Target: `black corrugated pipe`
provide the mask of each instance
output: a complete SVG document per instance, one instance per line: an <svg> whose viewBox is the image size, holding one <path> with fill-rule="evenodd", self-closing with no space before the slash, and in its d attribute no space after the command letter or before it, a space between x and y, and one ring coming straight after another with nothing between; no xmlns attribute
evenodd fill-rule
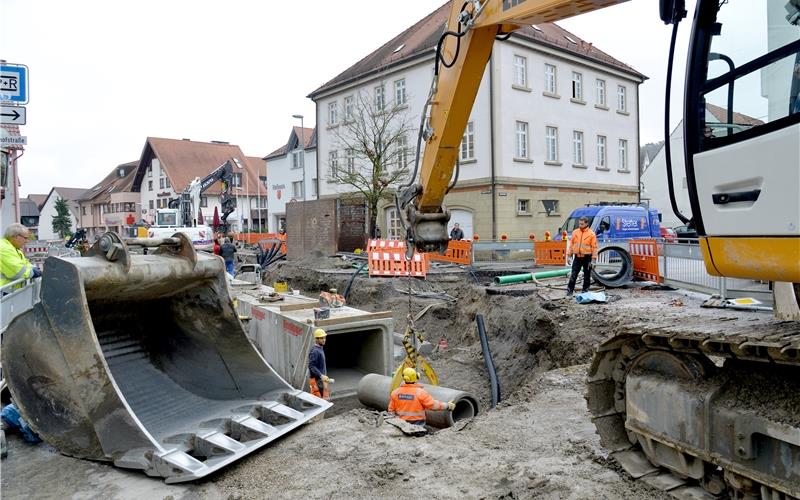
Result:
<svg viewBox="0 0 800 500"><path fill-rule="evenodd" d="M494 408L501 399L500 388L494 363L491 354L485 329L483 318L482 314L476 314L476 320L484 358L485 364L490 378L491 400L491 408Z"/></svg>
<svg viewBox="0 0 800 500"><path fill-rule="evenodd" d="M344 291L343 296L346 302L348 298L351 287L355 279L358 275L368 263L366 259L358 269L354 272L349 281Z"/></svg>

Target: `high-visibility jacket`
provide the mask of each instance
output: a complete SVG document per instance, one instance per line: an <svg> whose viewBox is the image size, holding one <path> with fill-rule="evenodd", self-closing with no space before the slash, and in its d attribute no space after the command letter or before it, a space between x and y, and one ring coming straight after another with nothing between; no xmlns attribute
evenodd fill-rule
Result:
<svg viewBox="0 0 800 500"><path fill-rule="evenodd" d="M590 254L594 260L597 256L597 239L595 233L588 227L584 229L578 228L574 230L570 239L570 244L569 251L570 255L585 256Z"/></svg>
<svg viewBox="0 0 800 500"><path fill-rule="evenodd" d="M8 239L2 238L0 241L0 287L10 282L23 278L30 278L33 274L33 266L25 257L22 251L14 247Z"/></svg>
<svg viewBox="0 0 800 500"><path fill-rule="evenodd" d="M408 421L416 421L425 420L425 410L443 410L448 407L447 403L435 400L421 385L414 383L406 383L392 391L389 404L388 411L397 415L402 419Z"/></svg>

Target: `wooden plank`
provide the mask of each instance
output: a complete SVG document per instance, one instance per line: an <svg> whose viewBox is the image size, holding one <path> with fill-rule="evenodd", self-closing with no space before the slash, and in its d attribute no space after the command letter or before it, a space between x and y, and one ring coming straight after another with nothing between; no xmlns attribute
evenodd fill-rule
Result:
<svg viewBox="0 0 800 500"><path fill-rule="evenodd" d="M321 306L317 300L313 302L307 302L291 304L283 304L279 306L279 311L284 312L302 310L315 308Z"/></svg>
<svg viewBox="0 0 800 500"><path fill-rule="evenodd" d="M392 311L382 311L380 312L368 313L357 315L353 315L342 317L332 318L314 321L316 326L325 326L336 325L350 322L365 321L375 319L384 319L393 317Z"/></svg>

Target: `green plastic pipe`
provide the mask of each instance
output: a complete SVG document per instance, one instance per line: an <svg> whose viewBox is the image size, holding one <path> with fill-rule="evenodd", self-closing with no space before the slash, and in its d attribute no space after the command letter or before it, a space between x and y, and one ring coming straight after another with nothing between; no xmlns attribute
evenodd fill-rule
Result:
<svg viewBox="0 0 800 500"><path fill-rule="evenodd" d="M571 268L564 268L564 269L549 271L544 271L536 273L530 273L502 276L498 276L493 279L494 283L501 285L517 283L522 283L535 280L549 278L566 276L571 273Z"/></svg>

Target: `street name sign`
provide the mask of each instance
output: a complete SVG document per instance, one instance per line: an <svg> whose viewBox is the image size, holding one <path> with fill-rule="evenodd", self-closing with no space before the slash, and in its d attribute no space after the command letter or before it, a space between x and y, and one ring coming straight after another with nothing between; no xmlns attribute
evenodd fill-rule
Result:
<svg viewBox="0 0 800 500"><path fill-rule="evenodd" d="M0 124L25 125L26 123L26 108L21 106L10 106L0 105Z"/></svg>
<svg viewBox="0 0 800 500"><path fill-rule="evenodd" d="M27 145L27 136L11 135L7 130L0 128L0 146L21 145Z"/></svg>
<svg viewBox="0 0 800 500"><path fill-rule="evenodd" d="M26 65L4 63L0 65L0 102L16 104L20 105L28 103L28 69Z"/></svg>

